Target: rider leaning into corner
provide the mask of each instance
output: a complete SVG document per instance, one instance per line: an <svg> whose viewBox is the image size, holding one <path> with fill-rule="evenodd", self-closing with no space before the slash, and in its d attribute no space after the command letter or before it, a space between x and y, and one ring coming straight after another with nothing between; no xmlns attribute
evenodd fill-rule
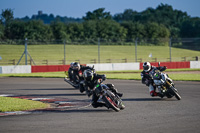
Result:
<svg viewBox="0 0 200 133"><path fill-rule="evenodd" d="M103 107L103 106L107 107L105 103L101 102L98 102L99 97L96 94L93 90L95 86L96 86L100 79L103 80L107 79L106 78L106 76L104 75L100 75L93 72L92 70L88 69L89 70L85 70L83 74L84 79L85 83L84 81L85 84L84 87L86 91L86 93L88 96L89 98L92 94L92 106L95 108L99 107ZM123 94L118 92L116 88L115 89L113 84L105 84L109 87L109 91L110 90L114 93L120 97L122 97Z"/></svg>
<svg viewBox="0 0 200 133"><path fill-rule="evenodd" d="M87 69L91 69L92 71L93 68L89 66L85 66L81 65L77 62L72 62L70 65L70 67L68 71L68 75L71 81L75 82L73 83L78 83L77 75L79 78L80 80L81 78L79 74L81 72L82 73ZM71 71L73 71L73 74L71 74Z"/></svg>
<svg viewBox="0 0 200 133"><path fill-rule="evenodd" d="M68 70L68 76L71 82L72 80L73 82L73 75L72 70L73 72L73 66L74 62L73 62L69 64L71 65L70 66Z"/></svg>
<svg viewBox="0 0 200 133"><path fill-rule="evenodd" d="M142 83L149 87L149 90L150 94L152 97L157 96L164 97L158 92L156 92L156 86L153 85L153 80L150 76L149 74L153 69L157 69L161 71L161 72L166 70L168 68L165 66L161 67L157 67L153 66L148 62L144 62L143 65L143 71L141 73Z"/></svg>

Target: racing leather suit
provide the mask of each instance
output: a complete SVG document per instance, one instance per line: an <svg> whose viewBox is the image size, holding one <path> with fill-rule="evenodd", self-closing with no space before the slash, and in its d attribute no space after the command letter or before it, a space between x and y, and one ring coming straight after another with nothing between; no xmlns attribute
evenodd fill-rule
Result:
<svg viewBox="0 0 200 133"><path fill-rule="evenodd" d="M156 92L156 86L153 85L153 80L149 74L153 69L157 69L161 71L161 72L166 70L166 66L162 67L159 67L151 66L151 69L147 72L144 71L144 70L141 72L142 84L146 84L147 87L148 85L150 94L153 98L153 96L159 96L159 93Z"/></svg>

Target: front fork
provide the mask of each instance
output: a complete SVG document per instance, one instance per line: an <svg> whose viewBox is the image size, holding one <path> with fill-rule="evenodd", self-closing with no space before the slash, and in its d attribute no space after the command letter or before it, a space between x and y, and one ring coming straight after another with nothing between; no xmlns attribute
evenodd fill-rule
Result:
<svg viewBox="0 0 200 133"><path fill-rule="evenodd" d="M178 92L176 88L174 87L173 83L170 83L167 79L166 82L169 87L170 88L176 92Z"/></svg>

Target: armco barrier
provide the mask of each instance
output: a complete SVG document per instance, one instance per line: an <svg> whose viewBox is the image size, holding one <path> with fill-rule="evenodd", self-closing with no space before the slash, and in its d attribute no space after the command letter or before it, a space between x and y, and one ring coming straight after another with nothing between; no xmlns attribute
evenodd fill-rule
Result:
<svg viewBox="0 0 200 133"><path fill-rule="evenodd" d="M32 73L37 72L52 72L63 71L67 71L69 69L70 65L42 65L40 66L33 66L31 67L32 71Z"/></svg>
<svg viewBox="0 0 200 133"><path fill-rule="evenodd" d="M186 68L190 68L190 62L160 62L160 66L165 66L169 69L173 69ZM155 62L151 63L151 65L156 66L158 66L158 62ZM140 63L140 69L143 69L143 63Z"/></svg>
<svg viewBox="0 0 200 133"><path fill-rule="evenodd" d="M95 70L98 71L110 71L125 70L139 70L139 64L141 63L103 63L101 64L87 64L87 66L92 66L90 67L94 66Z"/></svg>
<svg viewBox="0 0 200 133"><path fill-rule="evenodd" d="M68 71L67 70L69 69L70 65L45 65L37 66L23 65L20 65L16 66L0 66L0 74L3 73L22 73L47 72ZM128 70L139 70L143 69L142 65L144 64L142 63L104 63L100 64L81 64L83 65L92 66L94 65L95 70L98 71L109 71ZM168 69L188 68L200 68L200 61L191 61L189 62L161 62L160 65L163 66L167 66ZM154 66L158 66L158 63L156 62L152 62L154 63L150 63Z"/></svg>
<svg viewBox="0 0 200 133"><path fill-rule="evenodd" d="M16 65L14 66L0 66L0 73L4 74L15 73L31 73L31 65Z"/></svg>
<svg viewBox="0 0 200 133"><path fill-rule="evenodd" d="M200 68L200 61L190 61L190 68Z"/></svg>

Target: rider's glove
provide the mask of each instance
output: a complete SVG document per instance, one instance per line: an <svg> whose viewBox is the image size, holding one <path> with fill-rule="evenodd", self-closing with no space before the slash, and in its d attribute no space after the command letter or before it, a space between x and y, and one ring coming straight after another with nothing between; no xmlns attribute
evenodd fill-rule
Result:
<svg viewBox="0 0 200 133"><path fill-rule="evenodd" d="M147 78L145 81L146 86L149 86L150 82Z"/></svg>
<svg viewBox="0 0 200 133"><path fill-rule="evenodd" d="M89 97L92 95L93 91L89 90L87 91L86 92L86 93L88 96Z"/></svg>
<svg viewBox="0 0 200 133"><path fill-rule="evenodd" d="M103 75L102 78L102 80L106 80L106 75Z"/></svg>

